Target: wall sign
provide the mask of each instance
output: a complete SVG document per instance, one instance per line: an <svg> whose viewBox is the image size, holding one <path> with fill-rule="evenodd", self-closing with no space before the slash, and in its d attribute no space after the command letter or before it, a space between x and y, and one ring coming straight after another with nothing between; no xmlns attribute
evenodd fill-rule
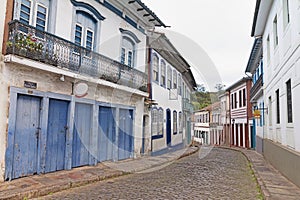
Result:
<svg viewBox="0 0 300 200"><path fill-rule="evenodd" d="M37 89L37 83L28 81L24 81L24 87L27 88L33 89Z"/></svg>

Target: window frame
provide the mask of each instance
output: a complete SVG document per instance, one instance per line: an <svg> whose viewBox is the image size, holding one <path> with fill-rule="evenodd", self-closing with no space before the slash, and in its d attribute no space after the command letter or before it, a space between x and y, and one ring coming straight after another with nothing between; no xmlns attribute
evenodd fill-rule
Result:
<svg viewBox="0 0 300 200"><path fill-rule="evenodd" d="M160 63L160 86L164 87L165 89L166 85L166 76L167 66L166 62L162 59ZM163 74L163 70L164 68L164 72Z"/></svg>
<svg viewBox="0 0 300 200"><path fill-rule="evenodd" d="M276 14L273 21L273 35L274 45L274 49L276 49L276 47L277 47L279 43L278 34L278 18Z"/></svg>
<svg viewBox="0 0 300 200"><path fill-rule="evenodd" d="M177 116L177 112L175 109L173 112L173 135L176 135L178 131L178 125Z"/></svg>
<svg viewBox="0 0 300 200"><path fill-rule="evenodd" d="M287 106L287 123L293 123L293 111L292 96L292 92L291 79L289 79L286 83L286 98L287 102L286 100Z"/></svg>
<svg viewBox="0 0 300 200"><path fill-rule="evenodd" d="M169 66L167 66L167 89L172 89L172 68Z"/></svg>
<svg viewBox="0 0 300 200"><path fill-rule="evenodd" d="M45 25L44 30L40 30L43 31L47 31L48 27L48 16L49 8L42 4L38 2L39 3L36 3L35 9L36 13L35 11L34 22L36 29L37 27L38 10L38 6L42 7L46 9L45 20Z"/></svg>
<svg viewBox="0 0 300 200"><path fill-rule="evenodd" d="M280 92L278 88L275 92L276 98L276 124L280 124L280 93L278 92Z"/></svg>
<svg viewBox="0 0 300 200"><path fill-rule="evenodd" d="M159 83L159 60L160 60L158 56L156 54L152 54L152 60L151 58L152 62L151 64L152 66L152 81L157 82L155 83ZM157 63L156 61L157 65L157 70L155 70L155 65L154 58L157 58ZM155 75L157 76L154 76Z"/></svg>

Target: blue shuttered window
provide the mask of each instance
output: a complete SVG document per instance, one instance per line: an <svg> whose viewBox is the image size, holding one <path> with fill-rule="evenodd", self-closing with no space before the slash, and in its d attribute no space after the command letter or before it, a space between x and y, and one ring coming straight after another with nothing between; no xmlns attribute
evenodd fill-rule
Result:
<svg viewBox="0 0 300 200"><path fill-rule="evenodd" d="M36 24L36 28L40 30L45 31L46 29L46 22L47 12L47 8L41 5L38 5L37 8Z"/></svg>
<svg viewBox="0 0 300 200"><path fill-rule="evenodd" d="M80 25L76 25L75 30L75 44L80 45L81 45L82 37L82 27Z"/></svg>
<svg viewBox="0 0 300 200"><path fill-rule="evenodd" d="M29 24L30 23L30 19L31 5L31 1L26 0L22 0L21 4L20 17L20 21L26 24Z"/></svg>

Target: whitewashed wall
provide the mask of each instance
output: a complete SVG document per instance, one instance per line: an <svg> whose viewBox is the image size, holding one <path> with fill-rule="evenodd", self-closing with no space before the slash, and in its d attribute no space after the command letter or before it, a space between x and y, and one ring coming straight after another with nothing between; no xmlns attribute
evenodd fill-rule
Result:
<svg viewBox="0 0 300 200"><path fill-rule="evenodd" d="M300 51L299 47L300 43L300 1L293 0L289 0L290 22L284 29L283 22L283 8L282 1L276 0L272 5L263 35L263 43L265 79L264 83L265 85L265 92L264 99L269 111L272 110L266 117L267 132L266 134L269 139L300 151L300 139L299 135L300 127L300 120L298 112L299 110L299 105L298 103L300 99L299 89L300 85ZM291 78L292 90L293 114L293 123L287 123L286 86L286 82ZM275 91L279 88L280 98L280 124L276 124L276 98ZM274 44L273 20L277 13L278 29L278 45L275 49ZM268 34L270 39L270 60L267 59L267 40ZM272 105L268 105L270 95L272 98ZM269 123L269 118L272 118L272 124Z"/></svg>

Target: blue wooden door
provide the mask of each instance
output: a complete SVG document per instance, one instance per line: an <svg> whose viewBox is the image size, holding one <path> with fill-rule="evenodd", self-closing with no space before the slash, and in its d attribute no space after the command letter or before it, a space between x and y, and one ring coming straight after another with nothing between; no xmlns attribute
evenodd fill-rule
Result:
<svg viewBox="0 0 300 200"><path fill-rule="evenodd" d="M60 100L50 99L49 102L48 126L47 134L46 153L46 157L45 172L50 172L64 169L65 161L66 138L66 134L68 114L68 110L69 102Z"/></svg>
<svg viewBox="0 0 300 200"><path fill-rule="evenodd" d="M13 159L12 174L12 178L16 178L37 173L38 157L38 142L40 127L40 115L41 99L37 97L30 96L24 95L19 95L17 101L17 109L15 130L14 137Z"/></svg>
<svg viewBox="0 0 300 200"><path fill-rule="evenodd" d="M99 126L98 153L98 161L112 160L113 158L113 153L116 140L116 125L114 115L115 117L115 110L114 108L106 107L100 107L99 110Z"/></svg>
<svg viewBox="0 0 300 200"><path fill-rule="evenodd" d="M168 108L166 111L166 142L168 146L171 145L171 112Z"/></svg>
<svg viewBox="0 0 300 200"><path fill-rule="evenodd" d="M133 112L132 110L124 109L120 109L119 112L119 126L118 145L118 158L119 160L126 159L131 157L133 153L133 146L134 142L133 131Z"/></svg>
<svg viewBox="0 0 300 200"><path fill-rule="evenodd" d="M90 138L92 131L92 112L93 108L92 105L80 103L76 103L75 107L74 128L73 134L72 155L72 167L84 166L89 164L90 155L89 150L91 147Z"/></svg>

